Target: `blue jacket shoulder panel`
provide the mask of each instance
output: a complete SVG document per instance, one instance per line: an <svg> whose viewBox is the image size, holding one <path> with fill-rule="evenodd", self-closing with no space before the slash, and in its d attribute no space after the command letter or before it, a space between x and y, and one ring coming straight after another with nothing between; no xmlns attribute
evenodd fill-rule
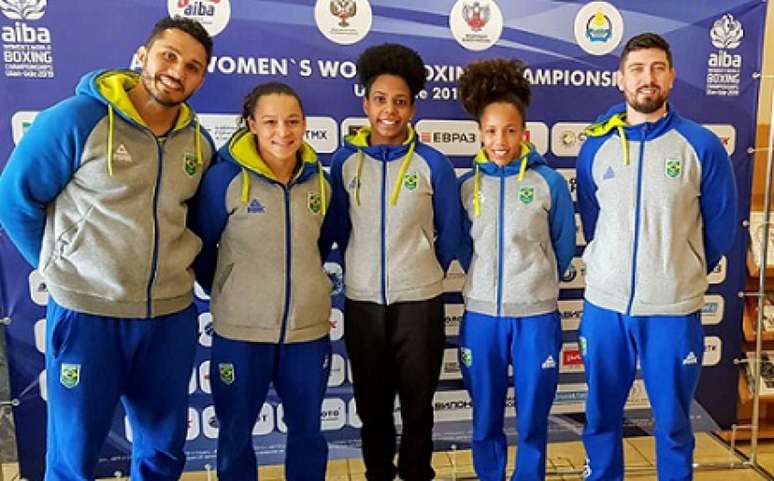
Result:
<svg viewBox="0 0 774 481"><path fill-rule="evenodd" d="M472 169L458 178L458 195L460 199L460 238L459 247L457 250L457 257L464 271L467 272L469 268L474 248L473 245L473 240L470 234L472 224L462 202L462 189L464 184L469 181L473 181L475 171Z"/></svg>
<svg viewBox="0 0 774 481"><path fill-rule="evenodd" d="M532 168L541 175L548 185L551 195L551 207L549 213L549 225L552 243L557 262L558 273L560 277L568 268L574 255L576 246L575 223L575 211L567 182L564 177L546 165L542 164Z"/></svg>
<svg viewBox="0 0 774 481"><path fill-rule="evenodd" d="M79 166L86 141L96 125L106 114L106 108L93 99L81 95L67 99L40 113L12 153L0 179L0 201L4 207L0 211L0 223L24 257L33 267L37 268L46 216L45 206L55 199L69 181Z"/></svg>
<svg viewBox="0 0 774 481"><path fill-rule="evenodd" d="M332 246L335 241L336 231L336 216L332 209L335 205L337 192L333 191L333 184L332 177L326 172L323 173L326 182L331 186L331 198L329 202L329 206L327 210L321 227L320 236L318 240L318 246L322 262L324 262L332 250Z"/></svg>
<svg viewBox="0 0 774 481"><path fill-rule="evenodd" d="M715 134L698 124L682 118L675 128L691 145L697 154L701 167L700 205L704 231L703 235L707 267L710 272L733 244L737 231L737 207L738 199L736 182L733 167L727 153L720 140Z"/></svg>
<svg viewBox="0 0 774 481"><path fill-rule="evenodd" d="M596 198L596 193L597 187L593 177L593 164L595 156L599 149L609 138L611 134L599 137L588 137L582 145L576 162L577 199L579 214L580 212L584 234L586 241L589 242L593 239L596 223L599 213L599 205Z"/></svg>
<svg viewBox="0 0 774 481"><path fill-rule="evenodd" d="M346 146L338 149L332 157L330 165L330 174L332 190L333 192L332 197L331 208L326 218L332 218L333 228L332 226L334 242L335 241L343 258L346 249L352 227L349 215L349 199L348 194L342 180L342 170L344 161L353 154L355 150Z"/></svg>
<svg viewBox="0 0 774 481"><path fill-rule="evenodd" d="M445 272L448 268L450 263L457 255L460 239L461 214L462 210L461 203L457 181L453 166L447 157L435 149L417 142L415 153L422 157L429 166L431 171L431 182L433 189L433 199L434 225L436 233L435 251L437 259Z"/></svg>
<svg viewBox="0 0 774 481"><path fill-rule="evenodd" d="M226 226L230 214L226 202L226 198L228 187L241 173L241 168L232 162L220 161L208 169L203 178L199 189L190 203L188 222L190 229L202 239L202 248L193 265L197 280L208 294L212 286L217 260L217 245Z"/></svg>

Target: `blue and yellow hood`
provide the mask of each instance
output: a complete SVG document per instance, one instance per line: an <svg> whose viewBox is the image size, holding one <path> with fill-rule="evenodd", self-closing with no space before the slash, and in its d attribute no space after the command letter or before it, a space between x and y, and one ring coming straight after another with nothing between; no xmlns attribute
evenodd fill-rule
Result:
<svg viewBox="0 0 774 481"><path fill-rule="evenodd" d="M485 149L482 147L474 158L474 193L473 197L474 207L474 213L477 218L480 214L480 175L507 176L518 175L518 180L522 180L527 168L541 164L546 164L545 160L536 150L533 144L529 142L523 142L521 146L521 152L519 157L513 160L508 164L502 167L493 162L488 159Z"/></svg>
<svg viewBox="0 0 774 481"><path fill-rule="evenodd" d="M272 182L279 182L272 170L261 157L256 147L254 135L246 128L241 128L233 134L229 140L219 151L219 158L237 164L242 170L243 182L241 196L242 202L247 203L249 196L250 180L248 172L252 172ZM318 176L320 192L322 202L323 214L326 214L327 207L324 175L322 166L313 148L304 141L299 153L301 165L291 182L295 183L303 181L316 173Z"/></svg>
<svg viewBox="0 0 774 481"><path fill-rule="evenodd" d="M128 121L147 129L148 127L135 108L128 95L128 91L137 86L140 81L140 74L130 70L111 70L103 69L88 73L82 77L76 88L76 95L82 95L90 97L105 105L108 110L108 125L107 158L108 173L112 176L113 139L115 120L115 115L119 115ZM201 128L193 110L184 102L180 107L180 111L172 132L181 130L189 126L191 122L195 122L195 150L198 164L203 165L201 149Z"/></svg>
<svg viewBox="0 0 774 481"><path fill-rule="evenodd" d="M628 140L649 140L658 137L670 129L677 113L672 104L667 102L667 114L655 122L630 126L626 120L626 103L620 103L612 107L597 119L595 123L591 125L584 130L585 135L589 137L603 137L615 133L619 136L625 165L629 165L630 159ZM648 126L644 130L643 126Z"/></svg>

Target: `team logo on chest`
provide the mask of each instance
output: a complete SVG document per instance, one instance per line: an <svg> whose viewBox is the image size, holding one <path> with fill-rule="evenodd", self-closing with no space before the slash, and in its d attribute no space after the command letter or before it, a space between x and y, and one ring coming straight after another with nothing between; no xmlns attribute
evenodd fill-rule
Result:
<svg viewBox="0 0 774 481"><path fill-rule="evenodd" d="M403 185L406 190L412 191L416 190L418 185L418 174L415 172L407 172L403 177Z"/></svg>
<svg viewBox="0 0 774 481"><path fill-rule="evenodd" d="M526 204L530 204L534 199L534 188L531 186L522 186L519 190L519 199L522 203Z"/></svg>
<svg viewBox="0 0 774 481"><path fill-rule="evenodd" d="M80 379L81 364L72 364L64 363L61 365L60 378L60 383L64 386L69 389L76 387L79 383Z"/></svg>
<svg viewBox="0 0 774 481"><path fill-rule="evenodd" d="M188 176L194 176L197 171L198 165L196 157L193 153L187 152L183 156L183 164L184 170Z"/></svg>
<svg viewBox="0 0 774 481"><path fill-rule="evenodd" d="M230 385L234 382L235 378L235 371L233 363L219 363L218 366L220 380L226 385Z"/></svg>
<svg viewBox="0 0 774 481"><path fill-rule="evenodd" d="M307 207L310 213L314 215L318 215L321 211L322 205L321 197L320 193L309 192L307 196Z"/></svg>
<svg viewBox="0 0 774 481"><path fill-rule="evenodd" d="M682 168L682 161L680 157L668 157L665 162L665 173L667 177L673 178L677 178L681 174Z"/></svg>

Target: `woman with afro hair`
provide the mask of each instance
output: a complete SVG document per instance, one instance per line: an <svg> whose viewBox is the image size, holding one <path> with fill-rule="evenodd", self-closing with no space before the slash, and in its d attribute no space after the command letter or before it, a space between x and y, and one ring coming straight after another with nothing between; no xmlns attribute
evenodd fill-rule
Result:
<svg viewBox="0 0 774 481"><path fill-rule="evenodd" d="M370 124L345 139L344 146L335 154L331 165L338 244L345 260L345 341L351 363L357 412L362 422L362 451L368 480L393 480L397 472L403 480L431 480L435 474L431 466L433 414L432 400L438 382L445 340L444 327L443 278L459 244L461 210L453 166L443 154L420 142L409 123L416 111L415 97L425 87L424 61L413 51L396 43L370 47L362 53L357 62L359 78L365 89L363 107ZM402 430L397 471L393 462L396 449L396 433L393 415L396 392L400 401Z"/></svg>
<svg viewBox="0 0 774 481"><path fill-rule="evenodd" d="M560 276L568 267L575 250L574 209L566 181L546 164L545 160L525 138L526 114L531 98L530 85L523 75L524 65L517 60L491 59L468 64L458 83L463 108L478 120L483 147L474 159L472 171L462 176L459 182L463 228L459 259L467 274L463 294L466 306L460 330L459 355L463 379L473 401L473 462L477 475L483 481L502 481L505 476L507 447L503 424L505 402L508 385L508 364L512 365L516 400L518 447L513 481L544 480L549 411L555 395L562 338L557 303Z"/></svg>

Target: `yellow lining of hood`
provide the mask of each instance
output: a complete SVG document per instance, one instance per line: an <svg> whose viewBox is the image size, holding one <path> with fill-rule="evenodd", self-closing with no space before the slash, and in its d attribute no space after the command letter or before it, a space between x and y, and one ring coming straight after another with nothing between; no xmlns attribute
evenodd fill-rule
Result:
<svg viewBox="0 0 774 481"><path fill-rule="evenodd" d="M474 190L473 194L474 210L475 217L479 217L481 212L480 201L480 174L479 165L490 162L485 149L481 148L474 158ZM528 155L533 150L533 146L527 142L522 142L520 156L518 157L521 161L518 177L519 181L523 180L524 174L526 170L528 162Z"/></svg>
<svg viewBox="0 0 774 481"><path fill-rule="evenodd" d="M415 136L415 132L411 126L407 125L408 134L406 140L400 145L409 145L409 149L403 158L399 170L397 180L391 193L389 202L391 206L396 205L401 188L403 176L404 176L415 150L416 142L414 142ZM354 136L349 136L345 139L356 147L365 147L369 146L368 141L372 131L370 126L362 126ZM358 155L356 167L355 188L354 194L356 205L360 206L360 198L359 194L360 188L360 178L364 154L362 149L358 149Z"/></svg>
<svg viewBox="0 0 774 481"><path fill-rule="evenodd" d="M248 170L251 170L271 180L279 183L278 179L271 169L260 156L254 135L248 129L242 129L232 137L229 146L229 152L234 160L242 167L242 180L241 201L246 204L249 199L250 181ZM301 159L304 164L316 165L318 170L318 179L321 201L322 214L325 215L327 211L327 199L323 169L321 164L313 148L304 141L301 147ZM291 182L299 177L303 171L303 164L291 181Z"/></svg>
<svg viewBox="0 0 774 481"><path fill-rule="evenodd" d="M584 130L585 134L590 137L599 137L605 135L615 128L618 132L624 159L624 164L625 166L629 165L630 159L629 147L624 128L627 126L625 113L619 113L612 116L608 119L606 121L591 125Z"/></svg>
<svg viewBox="0 0 774 481"><path fill-rule="evenodd" d="M128 95L128 91L137 86L139 82L140 74L124 71L109 71L96 77L95 84L98 91L107 101L108 114L107 165L108 176L113 176L113 142L115 123L115 109L117 109L142 126L148 128L146 123L139 114ZM192 111L186 104L182 102L173 131L181 130L187 126L192 119ZM195 122L195 153L198 165L203 165L201 146L201 127L197 118L193 118Z"/></svg>

